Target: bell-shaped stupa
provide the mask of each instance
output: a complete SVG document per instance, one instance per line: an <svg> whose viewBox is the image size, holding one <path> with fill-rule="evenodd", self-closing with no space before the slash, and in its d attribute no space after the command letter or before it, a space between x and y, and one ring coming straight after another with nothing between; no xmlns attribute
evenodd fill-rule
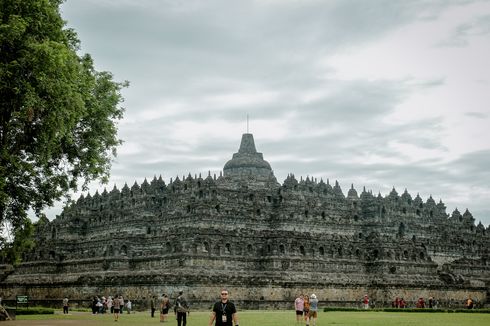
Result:
<svg viewBox="0 0 490 326"><path fill-rule="evenodd" d="M269 178L273 177L273 172L269 163L263 159L263 154L258 152L255 147L253 135L249 133L242 134L242 137L240 147L237 153L234 153L232 159L226 163L223 169L224 175L226 177L248 177L252 176L258 178Z"/></svg>

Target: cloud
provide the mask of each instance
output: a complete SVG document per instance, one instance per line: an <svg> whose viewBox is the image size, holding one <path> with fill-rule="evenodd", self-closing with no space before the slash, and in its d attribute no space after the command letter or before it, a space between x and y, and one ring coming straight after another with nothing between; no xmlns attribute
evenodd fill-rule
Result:
<svg viewBox="0 0 490 326"><path fill-rule="evenodd" d="M117 80L129 80L132 86L124 91L126 114L119 127L119 135L125 141L113 166L111 181L119 187L162 174L166 181L178 175L217 173L238 149L241 133L246 132L246 114L250 115L250 131L254 134L257 148L270 163L280 182L288 173L340 181L345 193L353 182L359 193L363 186L386 195L394 185L400 194L406 187L413 195L419 192L425 199L431 194L447 203L448 210L470 208L476 217L490 224L488 205L490 178L484 167L488 165L488 77L486 57L490 56L490 43L488 39L490 7L487 1L365 1L357 0L329 1L224 1L89 0L64 2L62 15L79 34L83 51L93 54L97 69L112 71ZM102 186L93 183L92 192Z"/></svg>
<svg viewBox="0 0 490 326"><path fill-rule="evenodd" d="M484 37L490 35L490 12L487 11L487 14L476 17L469 21L459 25L455 27L449 39L442 43L443 45L450 46L461 47L469 45L470 39L477 37Z"/></svg>
<svg viewBox="0 0 490 326"><path fill-rule="evenodd" d="M488 113L476 112L466 112L465 115L472 118L481 119L485 119L489 117L489 115Z"/></svg>

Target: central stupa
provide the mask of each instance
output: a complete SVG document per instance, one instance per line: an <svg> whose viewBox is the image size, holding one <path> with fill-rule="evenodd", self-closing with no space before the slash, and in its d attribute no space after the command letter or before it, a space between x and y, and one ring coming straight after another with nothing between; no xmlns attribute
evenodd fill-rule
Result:
<svg viewBox="0 0 490 326"><path fill-rule="evenodd" d="M238 152L233 154L232 159L227 162L223 168L224 176L227 177L238 177L240 178L248 176L253 176L259 178L269 178L273 177L273 172L269 163L263 159L263 154L256 151L253 135L249 133L246 133L242 135L241 143Z"/></svg>

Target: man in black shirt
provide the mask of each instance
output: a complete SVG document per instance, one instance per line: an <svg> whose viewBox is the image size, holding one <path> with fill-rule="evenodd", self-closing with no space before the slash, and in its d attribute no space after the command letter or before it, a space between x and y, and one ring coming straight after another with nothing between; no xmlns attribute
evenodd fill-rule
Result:
<svg viewBox="0 0 490 326"><path fill-rule="evenodd" d="M189 312L189 308L188 304L183 295L183 291L179 291L179 295L176 300L175 303L174 311L177 319L177 322L178 326L186 326L186 317Z"/></svg>
<svg viewBox="0 0 490 326"><path fill-rule="evenodd" d="M216 320L215 326L233 326L233 322L235 326L239 326L238 317L236 309L234 303L228 300L228 290L222 288L221 293L221 300L214 304L212 314L209 322L209 326L212 326L214 321Z"/></svg>

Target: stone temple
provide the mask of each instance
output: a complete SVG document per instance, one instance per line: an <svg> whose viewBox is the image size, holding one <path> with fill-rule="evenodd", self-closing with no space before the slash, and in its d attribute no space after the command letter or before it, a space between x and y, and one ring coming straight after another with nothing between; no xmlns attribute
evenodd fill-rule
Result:
<svg viewBox="0 0 490 326"><path fill-rule="evenodd" d="M135 185L82 197L66 207L60 216L37 229L38 246L15 269L0 265L0 292L7 301L18 295L29 295L32 300L60 300L66 295L74 301L89 301L93 295L112 295L119 293L137 302L166 292L172 296L183 289L193 307L207 308L217 299L221 286L229 288L233 299L243 308L292 308L292 302L298 293L316 293L322 305L357 306L366 292L379 306L388 305L396 296L405 298L409 304L421 297L435 297L442 306L460 306L468 294L481 304L488 304L490 296L490 229L478 224L467 209L462 215L457 209L449 215L443 202L436 203L432 197L424 201L419 195L413 197L406 190L400 194L394 189L385 197L363 190L360 194L352 187L344 194L337 181L333 184L309 178L297 180L294 175L289 175L282 184L278 183L269 164L256 149L252 134L243 134L239 150L225 165L221 176L189 176L172 180L167 185L161 178Z"/></svg>

